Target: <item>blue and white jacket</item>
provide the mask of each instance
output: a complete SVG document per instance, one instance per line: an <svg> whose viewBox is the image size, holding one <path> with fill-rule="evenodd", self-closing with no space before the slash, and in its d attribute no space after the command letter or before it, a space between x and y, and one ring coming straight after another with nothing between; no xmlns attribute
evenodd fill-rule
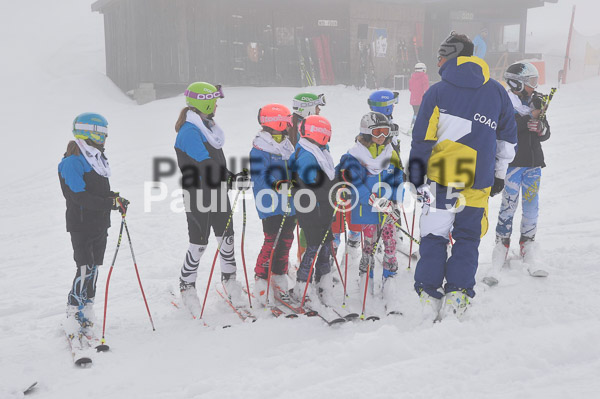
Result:
<svg viewBox="0 0 600 399"><path fill-rule="evenodd" d="M82 154L65 156L58 166L58 173L62 191L66 201L66 226L68 232L96 232L108 229L110 225L110 213L113 202L109 179L97 174Z"/></svg>
<svg viewBox="0 0 600 399"><path fill-rule="evenodd" d="M257 211L261 220L276 215L283 215L288 201L287 192L279 194L273 190L273 184L279 180L292 180L293 157L286 161L281 155L273 154L255 147L250 152L250 174L253 185L253 190L256 201L257 199ZM289 215L295 215L295 211L292 200L290 200L290 210ZM273 206L273 200L271 194L277 197L277 206ZM265 195L263 190L270 190L270 194ZM258 201L262 201L260 207ZM269 209L268 213L263 211Z"/></svg>
<svg viewBox="0 0 600 399"><path fill-rule="evenodd" d="M425 93L421 107L414 126L411 152L409 163L409 179L417 188L424 183L424 175L443 186L447 186L452 183L464 183L465 188L483 189L493 186L494 177L504 178L509 163L514 158L517 140L517 128L514 116L514 110L506 91L501 84L490 78L488 65L479 57L459 57L445 62L439 72L443 80L435 84Z"/></svg>
<svg viewBox="0 0 600 399"><path fill-rule="evenodd" d="M353 224L380 224L383 220L383 215L375 211L369 203L369 198L373 192L379 197L385 197L393 201L399 202L402 201L402 193L403 173L400 167L399 157L395 151L391 151L392 156L387 161L387 166L378 174L370 173L360 160L349 153L344 154L341 158L340 162L336 168L336 174L353 185L358 193L358 198L354 198L355 193L352 189L352 204L358 202L351 212L351 219ZM380 155L386 146L373 143L367 147L374 159ZM387 183L390 187L392 191L385 192L380 183Z"/></svg>

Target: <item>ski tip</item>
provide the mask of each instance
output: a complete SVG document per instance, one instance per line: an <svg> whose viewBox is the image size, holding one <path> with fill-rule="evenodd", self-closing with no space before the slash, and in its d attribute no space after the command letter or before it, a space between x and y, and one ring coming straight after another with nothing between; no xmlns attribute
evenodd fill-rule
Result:
<svg viewBox="0 0 600 399"><path fill-rule="evenodd" d="M74 361L75 365L82 368L91 367L92 363L92 361L90 358L86 357L83 357L76 360Z"/></svg>
<svg viewBox="0 0 600 399"><path fill-rule="evenodd" d="M32 392L39 382L35 381L27 388L22 392L24 393L22 394L27 395Z"/></svg>
<svg viewBox="0 0 600 399"><path fill-rule="evenodd" d="M101 344L95 347L95 348L97 352L105 352L109 351L110 347L108 345L104 344Z"/></svg>
<svg viewBox="0 0 600 399"><path fill-rule="evenodd" d="M343 317L347 320L354 320L358 318L360 316L356 313L351 313L346 315Z"/></svg>
<svg viewBox="0 0 600 399"><path fill-rule="evenodd" d="M343 318L336 318L338 319L334 319L328 322L329 325L333 325L340 324L347 322L347 320Z"/></svg>
<svg viewBox="0 0 600 399"><path fill-rule="evenodd" d="M498 285L499 282L497 278L491 276L487 276L483 278L482 282L490 287L492 287Z"/></svg>
<svg viewBox="0 0 600 399"><path fill-rule="evenodd" d="M308 317L313 317L318 316L318 312L313 310L309 311L308 311L304 314Z"/></svg>
<svg viewBox="0 0 600 399"><path fill-rule="evenodd" d="M402 316L403 314L402 312L398 311L391 311L386 314L389 316L393 316L397 315L398 316Z"/></svg>
<svg viewBox="0 0 600 399"><path fill-rule="evenodd" d="M289 314L285 316L285 318L292 319L298 318L298 315L296 314Z"/></svg>
<svg viewBox="0 0 600 399"><path fill-rule="evenodd" d="M366 317L366 320L372 321L376 321L380 320L380 317L378 316L370 316Z"/></svg>

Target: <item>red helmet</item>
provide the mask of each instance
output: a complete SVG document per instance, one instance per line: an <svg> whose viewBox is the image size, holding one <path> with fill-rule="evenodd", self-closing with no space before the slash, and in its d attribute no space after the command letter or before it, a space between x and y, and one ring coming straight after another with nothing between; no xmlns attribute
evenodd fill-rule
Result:
<svg viewBox="0 0 600 399"><path fill-rule="evenodd" d="M270 128L276 131L281 132L287 129L292 123L291 111L285 106L281 104L274 103L266 105L259 110L258 115L258 121L261 126Z"/></svg>
<svg viewBox="0 0 600 399"><path fill-rule="evenodd" d="M322 145L326 145L330 140L332 131L330 122L325 118L319 115L310 115L301 122L300 129L300 133L301 137L308 138L314 140L317 144Z"/></svg>

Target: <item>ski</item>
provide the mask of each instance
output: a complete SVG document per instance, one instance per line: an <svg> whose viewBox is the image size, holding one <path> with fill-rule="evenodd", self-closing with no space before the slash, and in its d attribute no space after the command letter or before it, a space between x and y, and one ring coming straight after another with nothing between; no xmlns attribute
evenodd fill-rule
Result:
<svg viewBox="0 0 600 399"><path fill-rule="evenodd" d="M311 311L316 312L316 316L320 317L327 325L331 326L344 323L348 321L347 319L340 315L331 308L323 304L320 304L315 307L320 308L320 310L315 310L310 303L304 306L307 311Z"/></svg>
<svg viewBox="0 0 600 399"><path fill-rule="evenodd" d="M276 295L274 294L275 300L289 309L295 313L299 315L305 315L311 317L317 316L317 312L313 310L309 310L303 307L301 304L294 301L290 298L290 302L282 300L280 295ZM273 283L273 288L280 294L284 292L280 287Z"/></svg>
<svg viewBox="0 0 600 399"><path fill-rule="evenodd" d="M83 344L82 339L83 334L80 332L76 334L68 334L65 330L65 334L70 347L73 360L75 365L83 368L87 367L91 367L92 363L92 357L88 356L87 351Z"/></svg>
<svg viewBox="0 0 600 399"><path fill-rule="evenodd" d="M170 290L171 299L171 303L175 308L180 309L186 309L190 315L194 320L198 320L202 323L204 327L209 327L209 326L203 318L199 318L195 315L193 313L190 309L188 309L182 304L179 303L179 299L172 290L171 292ZM230 326L228 325L224 326L222 328L226 328Z"/></svg>
<svg viewBox="0 0 600 399"><path fill-rule="evenodd" d="M264 308L267 309L272 313L274 317L278 317L283 316L286 318L297 318L299 314L287 312L276 306L272 305L269 305ZM248 293L245 287L242 287L243 292L247 295ZM251 297L255 298L254 294L250 293Z"/></svg>
<svg viewBox="0 0 600 399"><path fill-rule="evenodd" d="M237 315L241 320L245 322L247 321L254 322L258 319L254 316L250 310L245 307L241 306L237 306L232 303L228 295L226 294L225 287L223 287L221 283L217 283L215 286L215 290L219 295L229 306ZM222 290L217 285L221 284Z"/></svg>
<svg viewBox="0 0 600 399"><path fill-rule="evenodd" d="M529 267L527 269L530 276L535 277L542 277L540 278L548 277L549 273L546 271L542 269L536 269Z"/></svg>
<svg viewBox="0 0 600 399"><path fill-rule="evenodd" d="M35 381L28 387L24 390L23 389L23 394L26 395L27 395L32 392L39 382Z"/></svg>
<svg viewBox="0 0 600 399"><path fill-rule="evenodd" d="M492 276L487 276L482 279L483 283L490 287L492 287L498 285L499 282L498 279Z"/></svg>

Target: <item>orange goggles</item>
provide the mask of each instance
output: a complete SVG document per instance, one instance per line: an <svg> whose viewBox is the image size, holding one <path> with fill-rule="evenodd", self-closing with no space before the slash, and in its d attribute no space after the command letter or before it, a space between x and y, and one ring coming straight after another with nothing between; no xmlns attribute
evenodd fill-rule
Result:
<svg viewBox="0 0 600 399"><path fill-rule="evenodd" d="M371 129L370 133L373 137L378 138L382 136L387 138L390 135L391 131L389 127L377 127L379 128L375 128Z"/></svg>

